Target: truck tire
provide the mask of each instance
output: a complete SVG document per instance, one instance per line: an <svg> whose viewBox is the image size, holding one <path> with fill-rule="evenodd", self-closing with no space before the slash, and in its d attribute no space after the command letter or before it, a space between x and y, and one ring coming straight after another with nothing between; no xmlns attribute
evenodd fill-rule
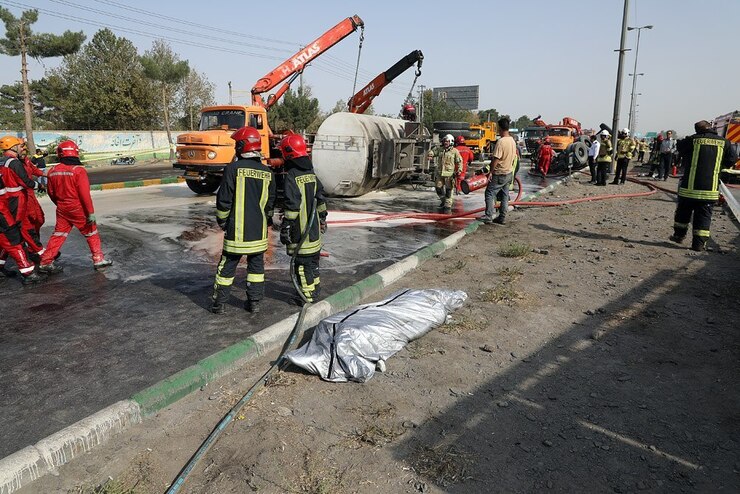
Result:
<svg viewBox="0 0 740 494"><path fill-rule="evenodd" d="M456 130L470 130L470 124L466 122L437 121L439 122L433 122L433 128L435 131Z"/></svg>
<svg viewBox="0 0 740 494"><path fill-rule="evenodd" d="M195 193L201 195L209 195L214 193L220 187L220 182L211 178L209 178L204 181L198 180L186 180L187 186Z"/></svg>
<svg viewBox="0 0 740 494"><path fill-rule="evenodd" d="M579 141L571 145L570 151L574 158L574 162L581 166L586 164L588 161L588 148L585 143Z"/></svg>
<svg viewBox="0 0 740 494"><path fill-rule="evenodd" d="M589 137L584 135L582 135L578 137L577 141L584 143L589 149L592 145L592 143Z"/></svg>

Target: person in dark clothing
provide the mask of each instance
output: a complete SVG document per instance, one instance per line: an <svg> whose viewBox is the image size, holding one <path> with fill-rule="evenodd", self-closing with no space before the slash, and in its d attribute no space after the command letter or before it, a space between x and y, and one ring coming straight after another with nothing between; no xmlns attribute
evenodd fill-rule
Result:
<svg viewBox="0 0 740 494"><path fill-rule="evenodd" d="M674 233L669 239L680 244L685 239L693 215L693 233L692 250L703 251L710 236L712 206L719 198L718 186L720 170L732 167L736 160L731 144L727 139L720 137L705 119L694 124L696 133L679 141L678 150L686 167L678 191L678 201L674 219Z"/></svg>
<svg viewBox="0 0 740 494"><path fill-rule="evenodd" d="M322 185L314 172L312 163L307 153L306 143L300 135L292 134L285 137L279 145L285 161L285 217L281 228L280 241L287 246L287 253L292 256L298 248L294 266L303 297L301 299L311 303L318 299L320 292L319 262L324 233L327 227L327 208ZM308 227L312 214L313 220L304 242L298 247L301 238Z"/></svg>
<svg viewBox="0 0 740 494"><path fill-rule="evenodd" d="M244 308L253 314L260 311L260 303L264 296L264 254L268 247L268 227L272 225L273 210L276 194L276 186L272 170L261 162L262 137L256 128L250 127L242 127L231 135L235 143L237 160L226 166L217 196L217 223L225 231L222 254L217 270L210 309L212 313L221 314L225 312L225 303L229 296L239 262L243 256L247 255L246 300Z"/></svg>

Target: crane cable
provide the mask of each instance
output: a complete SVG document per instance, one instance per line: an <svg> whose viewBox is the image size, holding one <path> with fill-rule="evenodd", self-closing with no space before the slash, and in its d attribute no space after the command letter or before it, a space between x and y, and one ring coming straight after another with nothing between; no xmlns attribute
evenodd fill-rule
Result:
<svg viewBox="0 0 740 494"><path fill-rule="evenodd" d="M362 25L359 40L358 54L357 59L354 78L352 91L352 95L349 99L348 107L352 107L354 97L356 90L356 86L357 82L360 63L361 54L364 38L364 25Z"/></svg>
<svg viewBox="0 0 740 494"><path fill-rule="evenodd" d="M408 102L412 101L413 97L413 91L415 87L417 81L421 74L421 61L417 62L417 70L416 68L415 76L408 94L406 98L406 102Z"/></svg>

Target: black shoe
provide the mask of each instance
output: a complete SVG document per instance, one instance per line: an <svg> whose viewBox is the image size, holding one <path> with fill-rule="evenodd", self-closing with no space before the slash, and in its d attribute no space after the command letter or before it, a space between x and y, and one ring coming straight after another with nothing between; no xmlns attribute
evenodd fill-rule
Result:
<svg viewBox="0 0 740 494"><path fill-rule="evenodd" d="M612 185L618 185L618 181L613 181L609 183Z"/></svg>
<svg viewBox="0 0 740 494"><path fill-rule="evenodd" d="M31 274L23 277L22 280L23 285L28 285L40 283L45 281L48 279L47 276L40 274L35 271L34 270Z"/></svg>
<svg viewBox="0 0 740 494"><path fill-rule="evenodd" d="M492 223L503 225L505 224L505 219L503 216L499 215L494 220L493 218Z"/></svg>
<svg viewBox="0 0 740 494"><path fill-rule="evenodd" d="M218 302L213 302L210 306L209 308L210 312L214 313L215 314L224 314L225 312L225 304Z"/></svg>
<svg viewBox="0 0 740 494"><path fill-rule="evenodd" d="M45 265L39 265L38 270L43 273L50 275L57 274L63 272L63 267L58 265L53 262Z"/></svg>
<svg viewBox="0 0 740 494"><path fill-rule="evenodd" d="M256 300L255 301L247 300L244 305L245 310L253 314L259 313L260 311L260 301Z"/></svg>
<svg viewBox="0 0 740 494"><path fill-rule="evenodd" d="M706 251L706 241L700 240L695 238L692 243L691 250L699 252Z"/></svg>
<svg viewBox="0 0 740 494"><path fill-rule="evenodd" d="M625 183L625 181L620 181L620 185L624 185Z"/></svg>
<svg viewBox="0 0 740 494"><path fill-rule="evenodd" d="M104 259L102 260L94 263L93 266L95 270L101 270L106 268L112 265L114 263L110 260L108 259Z"/></svg>
<svg viewBox="0 0 740 494"><path fill-rule="evenodd" d="M670 241L680 244L684 241L685 237L686 236L679 236L674 233L669 238Z"/></svg>

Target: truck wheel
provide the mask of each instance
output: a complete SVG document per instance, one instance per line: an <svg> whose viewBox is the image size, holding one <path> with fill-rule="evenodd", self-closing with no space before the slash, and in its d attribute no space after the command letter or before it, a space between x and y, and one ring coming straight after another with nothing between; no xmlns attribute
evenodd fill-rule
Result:
<svg viewBox="0 0 740 494"><path fill-rule="evenodd" d="M585 165L588 161L588 149L586 145L582 142L575 142L571 147L571 152L574 158L574 162L581 166Z"/></svg>
<svg viewBox="0 0 740 494"><path fill-rule="evenodd" d="M439 121L437 122L433 122L433 129L438 131L451 130L470 130L470 124L466 122Z"/></svg>
<svg viewBox="0 0 740 494"><path fill-rule="evenodd" d="M592 143L588 136L582 135L578 137L577 141L580 142L581 142L587 146L587 148L590 148L592 144Z"/></svg>
<svg viewBox="0 0 740 494"><path fill-rule="evenodd" d="M191 190L197 194L208 195L213 194L220 187L220 182L219 182L210 178L204 181L198 180L186 180L187 185Z"/></svg>

